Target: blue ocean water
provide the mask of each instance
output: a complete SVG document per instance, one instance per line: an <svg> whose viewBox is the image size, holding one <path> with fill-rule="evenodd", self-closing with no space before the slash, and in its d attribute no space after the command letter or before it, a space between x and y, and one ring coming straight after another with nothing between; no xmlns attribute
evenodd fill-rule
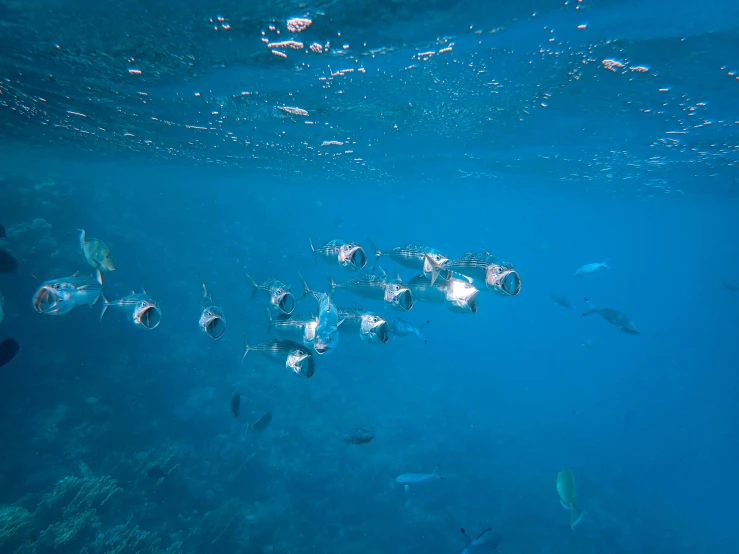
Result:
<svg viewBox="0 0 739 554"><path fill-rule="evenodd" d="M732 2L536 1L517 2L367 1L168 3L0 2L0 221L8 235L0 244L20 262L16 274L0 274L4 304L0 338L15 337L22 350L0 370L0 552L461 553L468 545L460 527L474 537L490 527L496 538L468 552L611 553L709 553L736 551L737 444L739 264L739 107L739 8ZM317 245L340 238L359 242L374 265L407 283L419 272L372 253L419 240L453 258L485 249L514 265L523 285L514 298L497 294L478 281L478 312L469 315L419 299L406 314L341 289L331 295L339 308L361 306L392 322L398 316L421 328L426 343L411 335L372 345L341 324L339 348L315 357L316 373L309 380L289 374L283 363L244 349L272 338L265 296L254 296L245 273L262 283L272 276L289 285L297 300L296 315L315 316L315 301L302 297L301 273L311 288L329 292L329 276L341 283L359 275L314 256L309 239ZM109 244L117 270L103 273L103 295L111 301L145 290L161 306L161 325L144 331L113 308L101 319L102 300L57 316L34 312L33 294L47 280L94 272L80 250L79 228ZM203 283L228 320L224 337L215 342L199 329ZM571 468L583 517L574 529L557 493L558 471ZM586 301L624 313L640 331L630 335L589 310ZM404 487L393 480L403 473L431 473L438 466L443 477ZM342 438L357 427L371 431L373 441L350 445ZM579 266L607 260L610 267L577 277ZM267 411L273 419L264 430L250 428ZM241 398L239 417L232 415L232 396Z"/></svg>

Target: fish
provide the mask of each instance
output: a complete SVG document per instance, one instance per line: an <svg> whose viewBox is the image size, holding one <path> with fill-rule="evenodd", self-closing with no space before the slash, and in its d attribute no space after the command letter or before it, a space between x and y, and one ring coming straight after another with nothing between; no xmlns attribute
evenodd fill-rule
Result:
<svg viewBox="0 0 739 554"><path fill-rule="evenodd" d="M373 433L365 429L359 428L355 428L342 436L342 440L347 443L352 444L364 444L368 443L373 440L374 436Z"/></svg>
<svg viewBox="0 0 739 554"><path fill-rule="evenodd" d="M90 266L94 268L97 272L114 272L116 268L111 255L111 250L108 244L99 239L94 238L90 239L86 239L86 231L82 229L77 229L80 233L80 246L85 258Z"/></svg>
<svg viewBox="0 0 739 554"><path fill-rule="evenodd" d="M558 472L556 484L557 491L559 496L561 505L566 509L570 511L570 527L574 530L577 525L582 519L584 515L584 511L576 505L576 489L574 475L571 469L566 468Z"/></svg>
<svg viewBox="0 0 739 554"><path fill-rule="evenodd" d="M390 331L391 336L404 336L415 335L424 342L427 342L426 337L421 333L420 328L415 327L406 321L400 318L396 318L391 324ZM430 321L426 321L423 325L420 326L421 328L430 323Z"/></svg>
<svg viewBox="0 0 739 554"><path fill-rule="evenodd" d="M473 314L477 312L477 296L479 291L476 287L466 280L453 277L446 281L439 281L432 285L430 277L420 274L407 282L415 298L447 305L451 309L456 312Z"/></svg>
<svg viewBox="0 0 739 554"><path fill-rule="evenodd" d="M591 339L583 339L581 342L580 346L587 349L591 350L595 350L595 345Z"/></svg>
<svg viewBox="0 0 739 554"><path fill-rule="evenodd" d="M109 307L114 307L122 310L131 315L131 320L136 327L147 330L152 330L158 327L161 322L162 314L158 302L148 295L144 289L143 293L135 293L134 291L129 295L118 300L110 302L103 295L103 308L100 317L101 320Z"/></svg>
<svg viewBox="0 0 739 554"><path fill-rule="evenodd" d="M0 345L0 367L4 366L14 359L20 349L20 346L17 340L13 338L6 338Z"/></svg>
<svg viewBox="0 0 739 554"><path fill-rule="evenodd" d="M499 552L497 546L499 542L499 538L493 531L491 527L484 530L474 540L463 527L461 531L468 541L467 547L463 550L461 554L470 554L474 552L493 551Z"/></svg>
<svg viewBox="0 0 739 554"><path fill-rule="evenodd" d="M86 305L93 306L102 295L102 284L99 274L95 277L80 275L76 273L71 276L47 281L41 284L34 295L33 306L36 312L47 315L60 315L70 312L75 306Z"/></svg>
<svg viewBox="0 0 739 554"><path fill-rule="evenodd" d="M247 426L247 432L254 431L260 433L267 429L267 428L271 422L272 418L271 412L268 411L265 413L253 423Z"/></svg>
<svg viewBox="0 0 739 554"><path fill-rule="evenodd" d="M388 323L385 319L373 313L365 311L361 307L349 310L338 310L339 316L343 321L358 325L360 338L364 341L375 344L384 344L388 342L390 336Z"/></svg>
<svg viewBox="0 0 739 554"><path fill-rule="evenodd" d="M606 258L603 262L598 262L586 264L577 269L574 276L585 276L593 273L599 269L603 268L611 270L612 268L608 263L610 258Z"/></svg>
<svg viewBox="0 0 739 554"><path fill-rule="evenodd" d="M292 315L295 305L295 299L288 286L272 277L260 285L247 273L246 277L253 287L253 294L262 291L268 295L270 305L283 315L288 316Z"/></svg>
<svg viewBox="0 0 739 554"><path fill-rule="evenodd" d="M240 414L241 395L238 392L233 395L231 402L231 407L234 417L238 417Z"/></svg>
<svg viewBox="0 0 739 554"><path fill-rule="evenodd" d="M11 274L16 273L18 265L16 258L9 252L2 248L0 248L0 273L6 273Z"/></svg>
<svg viewBox="0 0 739 554"><path fill-rule="evenodd" d="M258 351L278 360L285 360L285 367L295 375L309 379L315 374L315 359L309 350L305 347L293 341L284 339L274 339L252 346L245 342L245 352L242 358L242 363L249 351Z"/></svg>
<svg viewBox="0 0 739 554"><path fill-rule="evenodd" d="M268 311L270 322L270 329L280 332L289 332L294 331L299 332L304 345L309 348L314 348L316 336L316 329L320 320L315 317L308 319L298 318L294 317L273 319ZM339 344L331 341L325 344L328 349L335 348Z"/></svg>
<svg viewBox="0 0 739 554"><path fill-rule="evenodd" d="M414 299L410 288L402 283L399 277L395 281L391 281L381 267L378 268L379 273L363 271L355 278L349 281L342 283L337 283L329 276L332 290L342 289L353 292L367 298L377 299L382 298L388 306L404 311L409 311L413 306Z"/></svg>
<svg viewBox="0 0 739 554"><path fill-rule="evenodd" d="M426 474L403 474L395 478L394 482L397 484L402 484L404 486L406 494L410 485L432 480L442 480L445 478L441 475L440 468L440 464L437 464L432 473Z"/></svg>
<svg viewBox="0 0 739 554"><path fill-rule="evenodd" d="M448 267L454 271L484 281L488 290L507 296L517 296L521 289L521 278L511 263L483 249L481 252L475 253L469 252L461 257L449 262Z"/></svg>
<svg viewBox="0 0 739 554"><path fill-rule="evenodd" d="M360 270L364 268L367 262L367 258L364 249L358 244L354 242L341 239L334 239L317 248L313 244L312 238L309 238L311 249L314 254L332 262L337 262L342 267L352 270Z"/></svg>
<svg viewBox="0 0 739 554"><path fill-rule="evenodd" d="M321 355L333 350L338 347L339 337L338 327L344 322L339 317L337 308L334 302L332 302L330 295L324 292L314 291L309 288L302 274L298 273L303 284L304 290L303 297L310 295L318 302L318 321L315 330L315 339L313 343L313 348L315 352Z"/></svg>
<svg viewBox="0 0 739 554"><path fill-rule="evenodd" d="M736 283L732 282L723 279L722 278L721 283L726 290L735 291L733 292L739 291L739 287Z"/></svg>
<svg viewBox="0 0 739 554"><path fill-rule="evenodd" d="M3 293L0 290L0 323L2 323L4 319L5 314L4 313L5 298Z"/></svg>
<svg viewBox="0 0 739 554"><path fill-rule="evenodd" d="M199 321L199 325L202 331L213 339L216 340L222 337L225 332L227 323L223 309L219 306L215 305L211 297L208 293L205 283L202 283L203 295L201 303L202 310Z"/></svg>
<svg viewBox="0 0 739 554"><path fill-rule="evenodd" d="M554 303L561 307L568 309L574 309L574 307L566 296L560 294L550 293L550 296Z"/></svg>
<svg viewBox="0 0 739 554"><path fill-rule="evenodd" d="M591 309L582 314L585 316L595 313L600 314L604 319L624 332L629 334L636 335L641 334L629 317L619 311L607 308L597 308L586 298L584 299L590 308Z"/></svg>
<svg viewBox="0 0 739 554"><path fill-rule="evenodd" d="M372 246L376 260L383 256L388 258L405 267L416 269L420 269L424 275L431 277L433 283L439 275L444 281L451 277L451 272L447 267L450 261L449 258L436 249L419 242L414 243L408 243L398 246L386 251L380 251L373 244Z"/></svg>

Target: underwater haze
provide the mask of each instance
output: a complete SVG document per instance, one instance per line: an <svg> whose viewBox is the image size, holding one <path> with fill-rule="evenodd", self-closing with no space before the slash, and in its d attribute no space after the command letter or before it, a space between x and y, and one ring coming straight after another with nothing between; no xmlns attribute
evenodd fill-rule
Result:
<svg viewBox="0 0 739 554"><path fill-rule="evenodd" d="M13 338L20 351L0 350L0 554L255 553L326 554L517 553L566 554L705 554L738 550L739 424L739 3L722 1L542 0L468 2L399 0L113 2L0 0L0 226L0 342ZM385 341L360 334L359 317L387 322ZM367 265L345 262L326 244L361 247ZM277 287L275 279L295 298L292 316L269 302ZM404 311L387 300L393 287L409 289L414 305ZM210 313L221 327L199 325Z"/></svg>

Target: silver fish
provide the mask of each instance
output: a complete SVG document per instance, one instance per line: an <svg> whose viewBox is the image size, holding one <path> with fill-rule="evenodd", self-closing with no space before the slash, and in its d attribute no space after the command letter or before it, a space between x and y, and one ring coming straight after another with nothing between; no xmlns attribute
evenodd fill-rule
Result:
<svg viewBox="0 0 739 554"><path fill-rule="evenodd" d="M448 267L463 274L479 279L484 280L488 289L507 296L515 296L519 294L521 287L520 277L512 264L503 260L484 249L481 253L469 253L448 263Z"/></svg>
<svg viewBox="0 0 739 554"><path fill-rule="evenodd" d="M142 294L133 292L129 295L118 300L110 302L103 295L103 308L100 316L101 320L109 307L114 307L123 311L131 316L131 320L136 327L147 330L152 330L159 326L161 322L162 313L157 302L146 293L145 289Z"/></svg>
<svg viewBox="0 0 739 554"><path fill-rule="evenodd" d="M574 307L566 296L560 294L550 293L550 297L554 302L556 304L561 307L568 309L574 309Z"/></svg>
<svg viewBox="0 0 739 554"><path fill-rule="evenodd" d="M359 244L341 239L334 239L317 248L313 244L312 238L309 238L311 248L314 254L318 255L331 262L338 262L339 265L347 269L356 270L364 268L367 262L367 258L364 250Z"/></svg>
<svg viewBox="0 0 739 554"><path fill-rule="evenodd" d="M318 303L318 321L315 331L315 339L313 343L314 351L319 354L324 354L338 347L339 337L338 328L342 322L339 317L337 308L335 304L331 299L330 295L324 292L314 291L309 288L302 274L298 273L303 283L304 289L304 297L308 295L312 296Z"/></svg>
<svg viewBox="0 0 739 554"><path fill-rule="evenodd" d="M477 538L473 539L462 527L461 531L468 540L468 544L461 554L471 554L475 552L494 551L498 551L497 546L500 538L494 534L491 528L486 529L479 534Z"/></svg>
<svg viewBox="0 0 739 554"><path fill-rule="evenodd" d="M359 308L347 310L339 310L339 317L344 321L358 326L360 338L364 341L376 344L385 344L389 339L389 329L387 321L383 318L377 315Z"/></svg>
<svg viewBox="0 0 739 554"><path fill-rule="evenodd" d="M102 285L100 280L89 276L84 276L77 273L72 276L46 281L37 290L33 299L34 309L39 313L50 315L60 315L70 312L75 306L86 305L93 306L102 295Z"/></svg>
<svg viewBox="0 0 739 554"><path fill-rule="evenodd" d="M213 339L216 340L222 337L225 332L227 323L223 309L214 303L211 296L208 293L205 283L202 283L203 293L203 298L201 302L202 311L200 316L199 325L202 331Z"/></svg>
<svg viewBox="0 0 739 554"><path fill-rule="evenodd" d="M245 275L247 279L253 287L253 295L260 291L266 293L269 297L269 303L282 314L289 316L292 314L295 306L295 301L294 297L290 291L290 287L272 277L260 285L248 274Z"/></svg>
<svg viewBox="0 0 739 554"><path fill-rule="evenodd" d="M606 258L603 262L598 262L586 264L577 269L574 276L585 276L594 272L601 268L612 269L612 267L607 263L610 258Z"/></svg>
<svg viewBox="0 0 739 554"><path fill-rule="evenodd" d="M442 480L444 479L440 471L440 465L437 464L433 472L428 474L403 474L395 478L394 483L405 485L405 491L407 494L409 485L423 482L431 480Z"/></svg>
<svg viewBox="0 0 739 554"><path fill-rule="evenodd" d="M329 277L331 282L332 290L343 289L350 291L368 298L377 299L382 298L386 304L394 308L406 311L410 310L413 306L413 295L409 287L404 285L398 277L395 281L390 281L387 275L382 269L378 267L379 274L364 271L354 279L343 283L337 283Z"/></svg>
<svg viewBox="0 0 739 554"><path fill-rule="evenodd" d="M98 272L115 271L116 267L113 261L110 248L106 243L99 239L87 239L85 230L79 228L80 234L80 246L87 261Z"/></svg>
<svg viewBox="0 0 739 554"><path fill-rule="evenodd" d="M583 314L584 316L595 313L600 314L604 319L624 332L635 335L640 333L632 321L624 314L616 310L605 308L597 308L585 297L585 301L591 309Z"/></svg>
<svg viewBox="0 0 739 554"><path fill-rule="evenodd" d="M430 278L424 275L418 275L409 281L408 285L413 292L414 297L432 302L441 303L445 304L453 310L462 313L469 313L474 314L477 310L477 297L479 290L473 285L466 280L453 277L447 281L440 280L432 284Z"/></svg>
<svg viewBox="0 0 739 554"><path fill-rule="evenodd" d="M403 266L414 269L420 269L424 275L430 276L435 283L437 274L445 280L451 277L451 273L447 269L450 259L436 249L419 242L415 243L408 243L398 246L386 251L380 251L373 245L374 254L376 259L382 256L390 259Z"/></svg>
<svg viewBox="0 0 739 554"><path fill-rule="evenodd" d="M242 363L249 351L257 351L269 356L280 361L285 360L285 367L294 374L301 377L310 378L314 375L315 369L315 360L309 350L305 347L293 341L284 339L274 339L251 347L247 342L245 345L245 352L242 358Z"/></svg>
<svg viewBox="0 0 739 554"><path fill-rule="evenodd" d="M315 317L310 319L303 319L294 317L286 318L272 318L271 313L267 312L270 319L270 329L279 332L283 332L299 334L304 345L309 348L314 348L316 336L316 329L318 325L319 319ZM335 348L336 344L332 341L326 345L330 348Z"/></svg>
<svg viewBox="0 0 739 554"><path fill-rule="evenodd" d="M391 324L390 331L391 336L404 336L415 335L424 342L427 342L426 337L421 333L420 328L412 326L410 323L400 318L396 318ZM423 327L429 323L428 321L419 327Z"/></svg>

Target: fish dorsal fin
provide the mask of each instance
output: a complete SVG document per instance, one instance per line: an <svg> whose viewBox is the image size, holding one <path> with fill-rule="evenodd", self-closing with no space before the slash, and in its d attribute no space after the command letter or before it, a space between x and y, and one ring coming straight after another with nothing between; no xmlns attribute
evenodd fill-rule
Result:
<svg viewBox="0 0 739 554"><path fill-rule="evenodd" d="M378 265L377 268L380 273L381 277L386 278L387 276L387 274L382 267Z"/></svg>
<svg viewBox="0 0 739 554"><path fill-rule="evenodd" d="M131 294L134 295L136 294L134 289L131 289Z"/></svg>
<svg viewBox="0 0 739 554"><path fill-rule="evenodd" d="M142 290L143 294L148 294L145 288L142 287Z"/></svg>
<svg viewBox="0 0 739 554"><path fill-rule="evenodd" d="M73 277L77 277L79 274L80 273L79 270L75 272L72 276Z"/></svg>

